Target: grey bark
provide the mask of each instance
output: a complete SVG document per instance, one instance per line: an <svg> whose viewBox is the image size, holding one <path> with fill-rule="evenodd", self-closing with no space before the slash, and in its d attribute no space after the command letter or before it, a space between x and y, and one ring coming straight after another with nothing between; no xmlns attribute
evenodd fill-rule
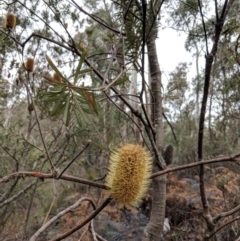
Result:
<svg viewBox="0 0 240 241"><path fill-rule="evenodd" d="M147 44L149 64L149 68L151 77L152 107L152 119L153 125L155 129L155 142L159 152L162 156L163 142L163 131L162 110L161 75L160 67L157 56L156 43L155 44L156 37L156 33L148 39ZM152 187L153 189L152 198L152 207L150 220L147 226L142 240L145 241L156 241L161 239L163 232L163 227L165 215L166 191L166 180L167 182L166 174L153 179ZM161 170L159 166L156 161L154 162L153 173Z"/></svg>

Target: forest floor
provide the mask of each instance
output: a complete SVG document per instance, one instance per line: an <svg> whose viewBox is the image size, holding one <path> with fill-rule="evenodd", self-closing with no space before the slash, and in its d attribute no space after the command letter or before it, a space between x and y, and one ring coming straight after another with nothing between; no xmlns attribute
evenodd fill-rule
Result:
<svg viewBox="0 0 240 241"><path fill-rule="evenodd" d="M169 241L178 240L199 241L204 240L204 234L206 225L202 213L203 213L201 199L199 193L199 184L197 175L187 179L185 175L170 173L168 177L166 211L165 217L169 219L170 231L165 233L165 240ZM86 225L80 230L62 240L69 241L92 241L96 240L121 241L140 241L145 227L149 219L151 207L151 194L147 194L144 199L140 207L129 210L124 210L120 209L113 203L104 208L102 212L95 218L93 223ZM240 191L240 175L235 173L235 170L220 166L212 168L206 167L206 195L209 203L211 215L215 217L222 212L225 212L239 205ZM48 228L37 240L42 241L50 240L54 237L58 236L85 220L89 216L93 210L89 202L83 202L80 206L73 211L65 215ZM240 222L236 221L226 226L216 233L217 241L235 241L240 235ZM94 198L89 192L82 194L78 192L66 197L60 210L62 210L76 202L79 198L88 196L94 200L98 207L107 196L107 193L104 191L99 194L98 199ZM236 217L237 217L237 212L219 221L217 228ZM29 237L40 227L32 226L29 231ZM8 241L13 240L8 238Z"/></svg>

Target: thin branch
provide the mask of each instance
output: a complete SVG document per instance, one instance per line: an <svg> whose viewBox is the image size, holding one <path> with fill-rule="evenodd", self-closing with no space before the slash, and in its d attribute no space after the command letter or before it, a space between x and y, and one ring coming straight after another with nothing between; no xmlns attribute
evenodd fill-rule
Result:
<svg viewBox="0 0 240 241"><path fill-rule="evenodd" d="M173 127L169 121L167 117L163 111L162 115L163 113L163 116L167 122L170 127L171 130L175 141L177 145L178 143L178 141L174 130Z"/></svg>
<svg viewBox="0 0 240 241"><path fill-rule="evenodd" d="M9 197L9 196L12 192L16 186L19 180L19 178L16 178L12 185L11 186L0 198L0 203L4 201L3 200Z"/></svg>
<svg viewBox="0 0 240 241"><path fill-rule="evenodd" d="M216 223L221 219L229 216L239 211L240 209L240 204L234 208L233 209L226 212L221 213L214 218L213 217L213 222Z"/></svg>
<svg viewBox="0 0 240 241"><path fill-rule="evenodd" d="M29 221L30 214L33 203L33 200L35 196L35 194L37 187L37 183L35 183L35 186L32 192L30 200L28 209L26 215L25 223L23 229L22 241L23 240L24 240L26 234Z"/></svg>
<svg viewBox="0 0 240 241"><path fill-rule="evenodd" d="M81 228L89 222L95 217L109 204L112 199L109 196L90 216L81 223L75 227L73 228L61 235L56 238L55 238L50 241L58 241L63 239L67 237L75 232Z"/></svg>
<svg viewBox="0 0 240 241"><path fill-rule="evenodd" d="M43 182L45 178L46 179L57 179L57 173L53 173L49 174L37 172L26 172L22 171L24 172L19 172L13 173L9 175L4 177L5 178L0 179L0 183L4 183L8 182L12 179L16 178L17 177L25 178L26 177L33 177L41 179ZM88 180L68 175L62 175L60 178L60 179L68 181L80 183L100 188L107 190L109 189L106 185Z"/></svg>
<svg viewBox="0 0 240 241"><path fill-rule="evenodd" d="M125 11L124 15L123 19L124 17L124 23L127 19L127 15L132 4L133 0L130 0L128 3L128 4Z"/></svg>
<svg viewBox="0 0 240 241"><path fill-rule="evenodd" d="M24 47L28 41L31 41L29 40L33 37L36 37L46 40L46 41L54 43L61 47L62 47L69 51L73 52L73 49L72 48L61 43L60 42L53 39L51 39L40 34L34 33L33 33L22 43L20 43L20 46Z"/></svg>
<svg viewBox="0 0 240 241"><path fill-rule="evenodd" d="M58 176L57 179L60 179L63 174L75 160L86 150L89 145L90 145L91 141L89 140L85 146L80 153L79 153L73 158L71 162L69 162L69 163L64 169Z"/></svg>
<svg viewBox="0 0 240 241"><path fill-rule="evenodd" d="M1 208L6 205L7 205L18 198L19 197L23 194L27 192L28 190L29 189L36 184L39 180L35 180L32 182L27 186L16 194L14 195L10 198L1 203L0 204L0 208Z"/></svg>
<svg viewBox="0 0 240 241"><path fill-rule="evenodd" d="M43 225L30 239L30 241L36 241L37 239L41 234L43 232L52 224L57 220L67 213L71 212L81 205L82 202L85 201L89 201L95 209L96 209L95 205L91 199L89 198L84 197L82 198L81 198L76 202L72 205L60 212Z"/></svg>
<svg viewBox="0 0 240 241"><path fill-rule="evenodd" d="M91 14L86 11L81 7L73 0L71 0L78 9L85 14L95 21L101 25L117 34L120 34L124 36L126 35L120 31L119 31L115 29L114 29L107 24L102 22L104 21L98 17Z"/></svg>
<svg viewBox="0 0 240 241"><path fill-rule="evenodd" d="M211 74L212 66L214 58L217 52L218 46L218 44L226 16L226 12L230 9L230 5L232 4L234 0L233 0L227 5L228 0L226 0L223 7L222 11L221 16L215 26L215 30L214 41L211 51L210 55L207 48L207 53L205 67L205 77L203 95L200 116L199 121L198 144L198 160L202 162L203 154L203 147L204 127L205 117L209 90ZM206 221L207 225L210 230L213 230L215 226L212 219L209 209L208 200L207 202L206 194L204 178L204 166L200 165L199 171L200 170L199 176L200 182L200 191L201 199L204 211L203 214ZM200 0L198 0L200 10L202 17L203 25L205 34L206 34L205 27L205 25L202 13L201 8ZM207 47L207 42L206 44L206 49Z"/></svg>
<svg viewBox="0 0 240 241"><path fill-rule="evenodd" d="M196 166L209 164L221 162L228 162L226 161L236 162L238 157L240 157L240 153L238 153L236 154L224 157L211 159L209 160L204 160L197 162L192 163L180 166L171 168L168 168L162 171L157 172L152 174L151 177L152 178L172 172L176 172L177 171L186 169L196 167Z"/></svg>
<svg viewBox="0 0 240 241"><path fill-rule="evenodd" d="M55 168L52 162L51 158L49 154L48 149L45 142L42 131L41 127L37 113L36 108L33 108L33 109L35 116L36 121L38 126L38 129L42 143L46 154L50 164L52 172L53 171L54 171ZM33 103L33 98L31 94L30 95L31 103ZM29 91L27 84L26 86L28 91Z"/></svg>
<svg viewBox="0 0 240 241"><path fill-rule="evenodd" d="M209 234L208 233L205 237L205 240L207 240L211 238L213 236L219 231L225 227L226 226L240 219L240 216L237 216L237 217L229 221L222 225L218 228L214 230L214 231Z"/></svg>
<svg viewBox="0 0 240 241"><path fill-rule="evenodd" d="M209 53L208 48L207 35L205 23L203 14L202 9L201 3L200 0L198 0L198 4L200 12L202 23L204 32L205 40L206 48L207 56Z"/></svg>
<svg viewBox="0 0 240 241"><path fill-rule="evenodd" d="M215 11L216 17L216 21L217 23L219 19L218 12L218 4L217 0L215 0Z"/></svg>
<svg viewBox="0 0 240 241"><path fill-rule="evenodd" d="M127 7L124 5L114 0L112 0L112 2L119 6L123 7L122 8L127 10ZM137 16L134 12L129 9L128 12L130 12L134 17L140 21L142 21L142 19Z"/></svg>
<svg viewBox="0 0 240 241"><path fill-rule="evenodd" d="M49 25L46 21L36 14L36 12L35 12L30 9L24 4L19 1L17 2L20 4L25 8L32 14L33 14L38 18L48 27L64 42L67 43L67 42L61 35L60 36L58 31L57 31Z"/></svg>
<svg viewBox="0 0 240 241"><path fill-rule="evenodd" d="M153 11L153 19L151 25L148 30L148 34L146 35L146 39L148 39L148 38L151 33L152 29L153 29L155 24L156 24L157 16L160 14L161 8L165 0L163 0L159 3L161 4L157 7L157 11L154 13ZM154 10L155 5L154 7L152 3L151 5ZM152 0L151 2L153 2Z"/></svg>

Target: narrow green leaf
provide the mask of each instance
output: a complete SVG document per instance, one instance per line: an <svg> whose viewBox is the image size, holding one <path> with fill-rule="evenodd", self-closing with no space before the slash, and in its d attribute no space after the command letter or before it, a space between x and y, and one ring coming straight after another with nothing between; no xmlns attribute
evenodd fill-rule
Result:
<svg viewBox="0 0 240 241"><path fill-rule="evenodd" d="M74 103L77 111L75 114L78 115L75 117L79 118L77 117L81 118L82 122L87 123L88 120L82 108L82 107L79 102L75 96L73 96Z"/></svg>
<svg viewBox="0 0 240 241"><path fill-rule="evenodd" d="M78 77L81 71L80 71L85 58L87 53L87 51L83 51L78 64L76 71L74 81L74 83L75 85L78 79Z"/></svg>
<svg viewBox="0 0 240 241"><path fill-rule="evenodd" d="M63 113L65 108L64 108L66 104L67 100L67 98L68 94L65 94L60 96L58 101L55 105L52 111L50 111L50 115L56 119L57 118Z"/></svg>
<svg viewBox="0 0 240 241"><path fill-rule="evenodd" d="M82 75L87 73L92 72L92 69L85 69L78 72L78 76ZM70 78L75 77L76 78L76 73L72 74L71 76L68 77L70 79ZM78 78L78 77L77 78Z"/></svg>
<svg viewBox="0 0 240 241"><path fill-rule="evenodd" d="M46 54L46 58L49 64L54 71L60 76L64 79L66 79L64 77L58 69L50 58L50 56L49 58Z"/></svg>
<svg viewBox="0 0 240 241"><path fill-rule="evenodd" d="M65 106L64 115L63 119L66 126L68 126L70 121L70 115L71 105L70 100L71 96L69 95L68 94L67 101L67 102Z"/></svg>
<svg viewBox="0 0 240 241"><path fill-rule="evenodd" d="M80 118L75 108L73 109L78 123L79 127L82 127L82 123Z"/></svg>

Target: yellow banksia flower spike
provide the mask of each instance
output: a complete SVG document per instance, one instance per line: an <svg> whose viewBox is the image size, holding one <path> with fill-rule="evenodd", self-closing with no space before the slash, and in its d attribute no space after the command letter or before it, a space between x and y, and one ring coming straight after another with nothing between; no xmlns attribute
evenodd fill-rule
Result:
<svg viewBox="0 0 240 241"><path fill-rule="evenodd" d="M25 67L28 72L34 72L34 68L35 62L33 58L27 58L26 62L25 63Z"/></svg>
<svg viewBox="0 0 240 241"><path fill-rule="evenodd" d="M16 16L14 14L8 13L6 16L4 23L4 27L7 28L14 29L16 25Z"/></svg>
<svg viewBox="0 0 240 241"><path fill-rule="evenodd" d="M150 177L152 169L152 158L149 152L139 145L131 144L127 144L122 147L116 150L112 153L110 157L109 170L106 179L106 184L110 189L110 195L117 204L121 207L132 207L136 206L140 203L141 199L146 192L149 186L150 182Z"/></svg>

